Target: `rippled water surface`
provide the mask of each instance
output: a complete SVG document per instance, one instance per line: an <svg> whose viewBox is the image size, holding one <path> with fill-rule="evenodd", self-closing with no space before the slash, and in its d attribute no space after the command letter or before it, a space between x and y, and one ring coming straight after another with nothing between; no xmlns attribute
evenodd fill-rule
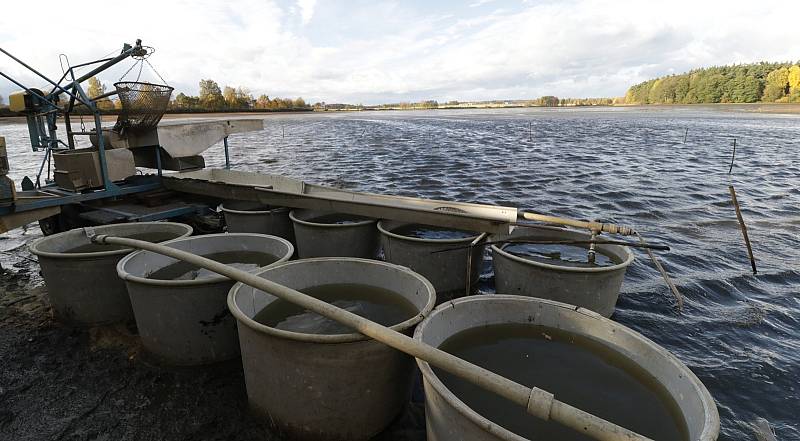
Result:
<svg viewBox="0 0 800 441"><path fill-rule="evenodd" d="M659 254L685 299L684 313L676 312L673 298L644 253L640 253L628 272L614 319L633 328L672 351L698 375L716 399L722 419L721 440L754 440L751 422L761 416L774 424L779 440L800 440L800 264L798 258L800 223L800 118L691 108L543 110L545 109L268 115L264 132L231 136L231 161L237 169L283 174L308 181L364 191L508 205L557 215L611 221L634 226L649 239L668 243L673 251ZM0 122L0 135L8 139L13 178L35 174L40 155L29 151L24 124ZM759 275L752 275L728 191L730 183L735 184L758 262ZM40 233L33 227L0 237L0 250L10 250ZM215 146L205 154L208 166L224 164L221 146ZM728 175L733 138L738 139L733 175ZM491 287L491 266L486 263L483 286Z"/></svg>

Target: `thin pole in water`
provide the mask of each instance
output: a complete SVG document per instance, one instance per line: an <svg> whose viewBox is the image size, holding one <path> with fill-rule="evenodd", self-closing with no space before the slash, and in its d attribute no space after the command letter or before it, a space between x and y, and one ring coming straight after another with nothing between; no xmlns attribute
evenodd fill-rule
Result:
<svg viewBox="0 0 800 441"><path fill-rule="evenodd" d="M281 129L282 127L282 138L285 138L285 128L282 124Z"/></svg>
<svg viewBox="0 0 800 441"><path fill-rule="evenodd" d="M748 234L746 226L743 218L735 191L734 186L729 184L729 190L743 237L746 245L753 273L755 276L757 273L757 268Z"/></svg>
<svg viewBox="0 0 800 441"><path fill-rule="evenodd" d="M688 133L688 129L689 131L688 126L685 130L685 132L683 142L685 144L687 139Z"/></svg>
<svg viewBox="0 0 800 441"><path fill-rule="evenodd" d="M529 122L529 141L533 142L532 141L532 122Z"/></svg>
<svg viewBox="0 0 800 441"><path fill-rule="evenodd" d="M729 174L733 173L732 172L732 169L734 165L734 162L736 150L736 138L733 138L733 149L731 161L729 170Z"/></svg>

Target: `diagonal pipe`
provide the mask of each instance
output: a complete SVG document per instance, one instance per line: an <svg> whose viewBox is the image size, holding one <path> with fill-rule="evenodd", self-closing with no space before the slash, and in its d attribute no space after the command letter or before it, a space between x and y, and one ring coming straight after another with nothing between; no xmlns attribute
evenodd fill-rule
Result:
<svg viewBox="0 0 800 441"><path fill-rule="evenodd" d="M536 387L529 388L495 373L362 317L290 288L210 259L166 246L138 240L94 234L89 227L84 231L93 243L110 244L145 250L177 259L214 272L243 283L348 326L363 334L400 351L424 361L511 401L527 409L528 413L545 420L552 420L595 439L603 441L648 441L648 438L556 399L553 394Z"/></svg>

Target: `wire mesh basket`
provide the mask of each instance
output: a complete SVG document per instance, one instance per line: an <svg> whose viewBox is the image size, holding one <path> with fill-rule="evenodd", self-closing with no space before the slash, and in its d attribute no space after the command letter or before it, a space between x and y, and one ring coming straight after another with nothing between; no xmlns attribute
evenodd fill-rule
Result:
<svg viewBox="0 0 800 441"><path fill-rule="evenodd" d="M118 82L114 84L121 103L121 110L115 127L115 131L130 130L141 130L154 128L158 124L168 107L173 88L169 86L142 82Z"/></svg>

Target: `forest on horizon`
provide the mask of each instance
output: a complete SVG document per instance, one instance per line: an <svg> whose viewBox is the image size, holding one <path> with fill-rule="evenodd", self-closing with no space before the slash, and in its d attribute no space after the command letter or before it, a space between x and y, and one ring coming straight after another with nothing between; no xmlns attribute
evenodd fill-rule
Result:
<svg viewBox="0 0 800 441"><path fill-rule="evenodd" d="M800 63L775 63L762 62L756 63L694 69L686 73L660 77L637 84L629 88L625 96L625 104L689 104L712 103L752 103L759 102L796 103L800 102Z"/></svg>

